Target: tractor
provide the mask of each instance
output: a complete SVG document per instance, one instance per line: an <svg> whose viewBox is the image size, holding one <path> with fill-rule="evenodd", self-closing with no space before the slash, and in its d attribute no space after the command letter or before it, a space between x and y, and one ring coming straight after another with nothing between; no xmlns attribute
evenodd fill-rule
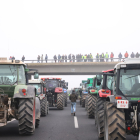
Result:
<svg viewBox="0 0 140 140"><path fill-rule="evenodd" d="M57 107L57 109L62 110L64 109L65 103L65 98L63 90L63 86L62 86L63 84L61 80L61 78L53 78L49 77L51 78L41 78L44 82L45 83L44 86L46 89L46 93L48 98L47 99L49 103L49 107Z"/></svg>
<svg viewBox="0 0 140 140"><path fill-rule="evenodd" d="M134 59L125 59L124 62L118 63L114 68L114 74L112 83L111 81L112 90L112 94L106 98L106 100L104 104L104 115L103 113L104 121L104 139L107 140L114 140L112 139L124 140L126 139L126 135L132 135L137 136L138 140L140 140L140 61L139 57L138 59L132 58Z"/></svg>
<svg viewBox="0 0 140 140"><path fill-rule="evenodd" d="M23 135L32 134L34 133L35 129L35 127L38 127L40 122L40 102L38 97L36 97L37 92L35 87L28 85L28 72L30 71L24 63L19 60L7 60L7 58L0 58L0 127L7 125L7 121L8 123L14 119L18 120L18 126L19 134ZM34 79L38 79L39 76L37 71L34 74Z"/></svg>
<svg viewBox="0 0 140 140"><path fill-rule="evenodd" d="M49 105L47 100L47 96L45 92L44 83L44 81L40 80L29 80L29 85L31 85L35 87L37 92L36 96L39 98L41 107L41 116L46 116L49 112Z"/></svg>
<svg viewBox="0 0 140 140"><path fill-rule="evenodd" d="M99 88L97 99L95 113L95 124L97 128L98 132L98 137L99 139L103 139L104 135L103 119L104 119L103 115L104 111L104 104L105 102L107 97L111 95L112 91L111 85L112 83L113 77L114 73L113 75L114 70L112 69L110 70L104 71L100 74L103 75L103 78L101 86Z"/></svg>
<svg viewBox="0 0 140 140"><path fill-rule="evenodd" d="M97 75L93 78L89 78L88 81L88 83L91 84L88 91L88 96L86 98L86 107L87 113L89 118L94 118L95 117L96 103L97 98L98 94L98 89L99 91L102 79L102 76L101 75Z"/></svg>

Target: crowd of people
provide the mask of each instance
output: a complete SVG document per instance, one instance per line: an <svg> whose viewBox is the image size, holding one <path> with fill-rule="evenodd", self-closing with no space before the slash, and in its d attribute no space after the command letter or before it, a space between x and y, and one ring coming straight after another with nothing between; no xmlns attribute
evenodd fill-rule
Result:
<svg viewBox="0 0 140 140"><path fill-rule="evenodd" d="M99 54L98 52L95 57L95 59L91 53L89 54L81 55L83 54L78 54L76 55L72 54L66 55L62 55L58 54L58 56L56 55L54 55L53 60L56 62L54 63L59 62L76 62L74 61L79 62L94 62L92 61L101 62L108 62L110 60L111 62L115 60L113 59L118 59L118 61L120 61L125 58L139 58L140 56L140 54L137 52L135 55L133 51L129 56L127 50L123 56L121 52L118 54L118 58L114 58L114 54L112 51L109 55L108 52ZM39 54L37 57L37 63L41 63L39 62L43 63L44 59L47 64L48 60L48 56L47 53L44 57L42 53L41 57ZM14 56L10 56L9 60L15 60L15 57ZM25 56L23 55L21 59L22 59L23 63L25 60Z"/></svg>

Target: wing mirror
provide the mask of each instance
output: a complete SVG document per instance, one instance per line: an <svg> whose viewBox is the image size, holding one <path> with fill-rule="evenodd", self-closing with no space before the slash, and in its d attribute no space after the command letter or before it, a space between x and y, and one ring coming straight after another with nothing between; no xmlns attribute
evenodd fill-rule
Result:
<svg viewBox="0 0 140 140"><path fill-rule="evenodd" d="M39 76L38 72L35 72L34 75L34 79L38 79L39 77Z"/></svg>

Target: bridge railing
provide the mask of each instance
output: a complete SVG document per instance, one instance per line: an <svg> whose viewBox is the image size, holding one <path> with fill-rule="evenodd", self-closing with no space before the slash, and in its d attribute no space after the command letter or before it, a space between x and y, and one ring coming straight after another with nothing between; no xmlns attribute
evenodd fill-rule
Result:
<svg viewBox="0 0 140 140"><path fill-rule="evenodd" d="M24 60L25 63L61 63L74 62L72 63L77 62L86 62L84 63L89 62L111 62L109 63L114 62L120 62L124 60L126 58L120 58L122 59L118 58L100 58L96 59L98 58L92 58L94 59L88 58L90 59L54 59L40 60L42 59L38 60Z"/></svg>

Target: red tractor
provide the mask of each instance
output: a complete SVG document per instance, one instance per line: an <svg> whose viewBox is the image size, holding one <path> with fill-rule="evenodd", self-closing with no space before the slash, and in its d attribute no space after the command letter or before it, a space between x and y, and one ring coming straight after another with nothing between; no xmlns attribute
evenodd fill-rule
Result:
<svg viewBox="0 0 140 140"><path fill-rule="evenodd" d="M49 103L49 107L57 107L57 109L63 110L65 105L65 99L63 90L62 85L61 78L40 78L45 82L44 86L46 87L44 87L46 91L47 97L49 98L47 98Z"/></svg>
<svg viewBox="0 0 140 140"><path fill-rule="evenodd" d="M110 69L112 70L103 71L102 76L103 74L103 80L101 85L102 87L103 88L98 91L97 103L96 104L96 109L95 124L98 130L98 138L101 139L104 137L104 126L103 122L104 118L103 112L104 114L104 104L106 100L106 98L112 94L112 83L114 74L112 73L114 73L114 69Z"/></svg>

